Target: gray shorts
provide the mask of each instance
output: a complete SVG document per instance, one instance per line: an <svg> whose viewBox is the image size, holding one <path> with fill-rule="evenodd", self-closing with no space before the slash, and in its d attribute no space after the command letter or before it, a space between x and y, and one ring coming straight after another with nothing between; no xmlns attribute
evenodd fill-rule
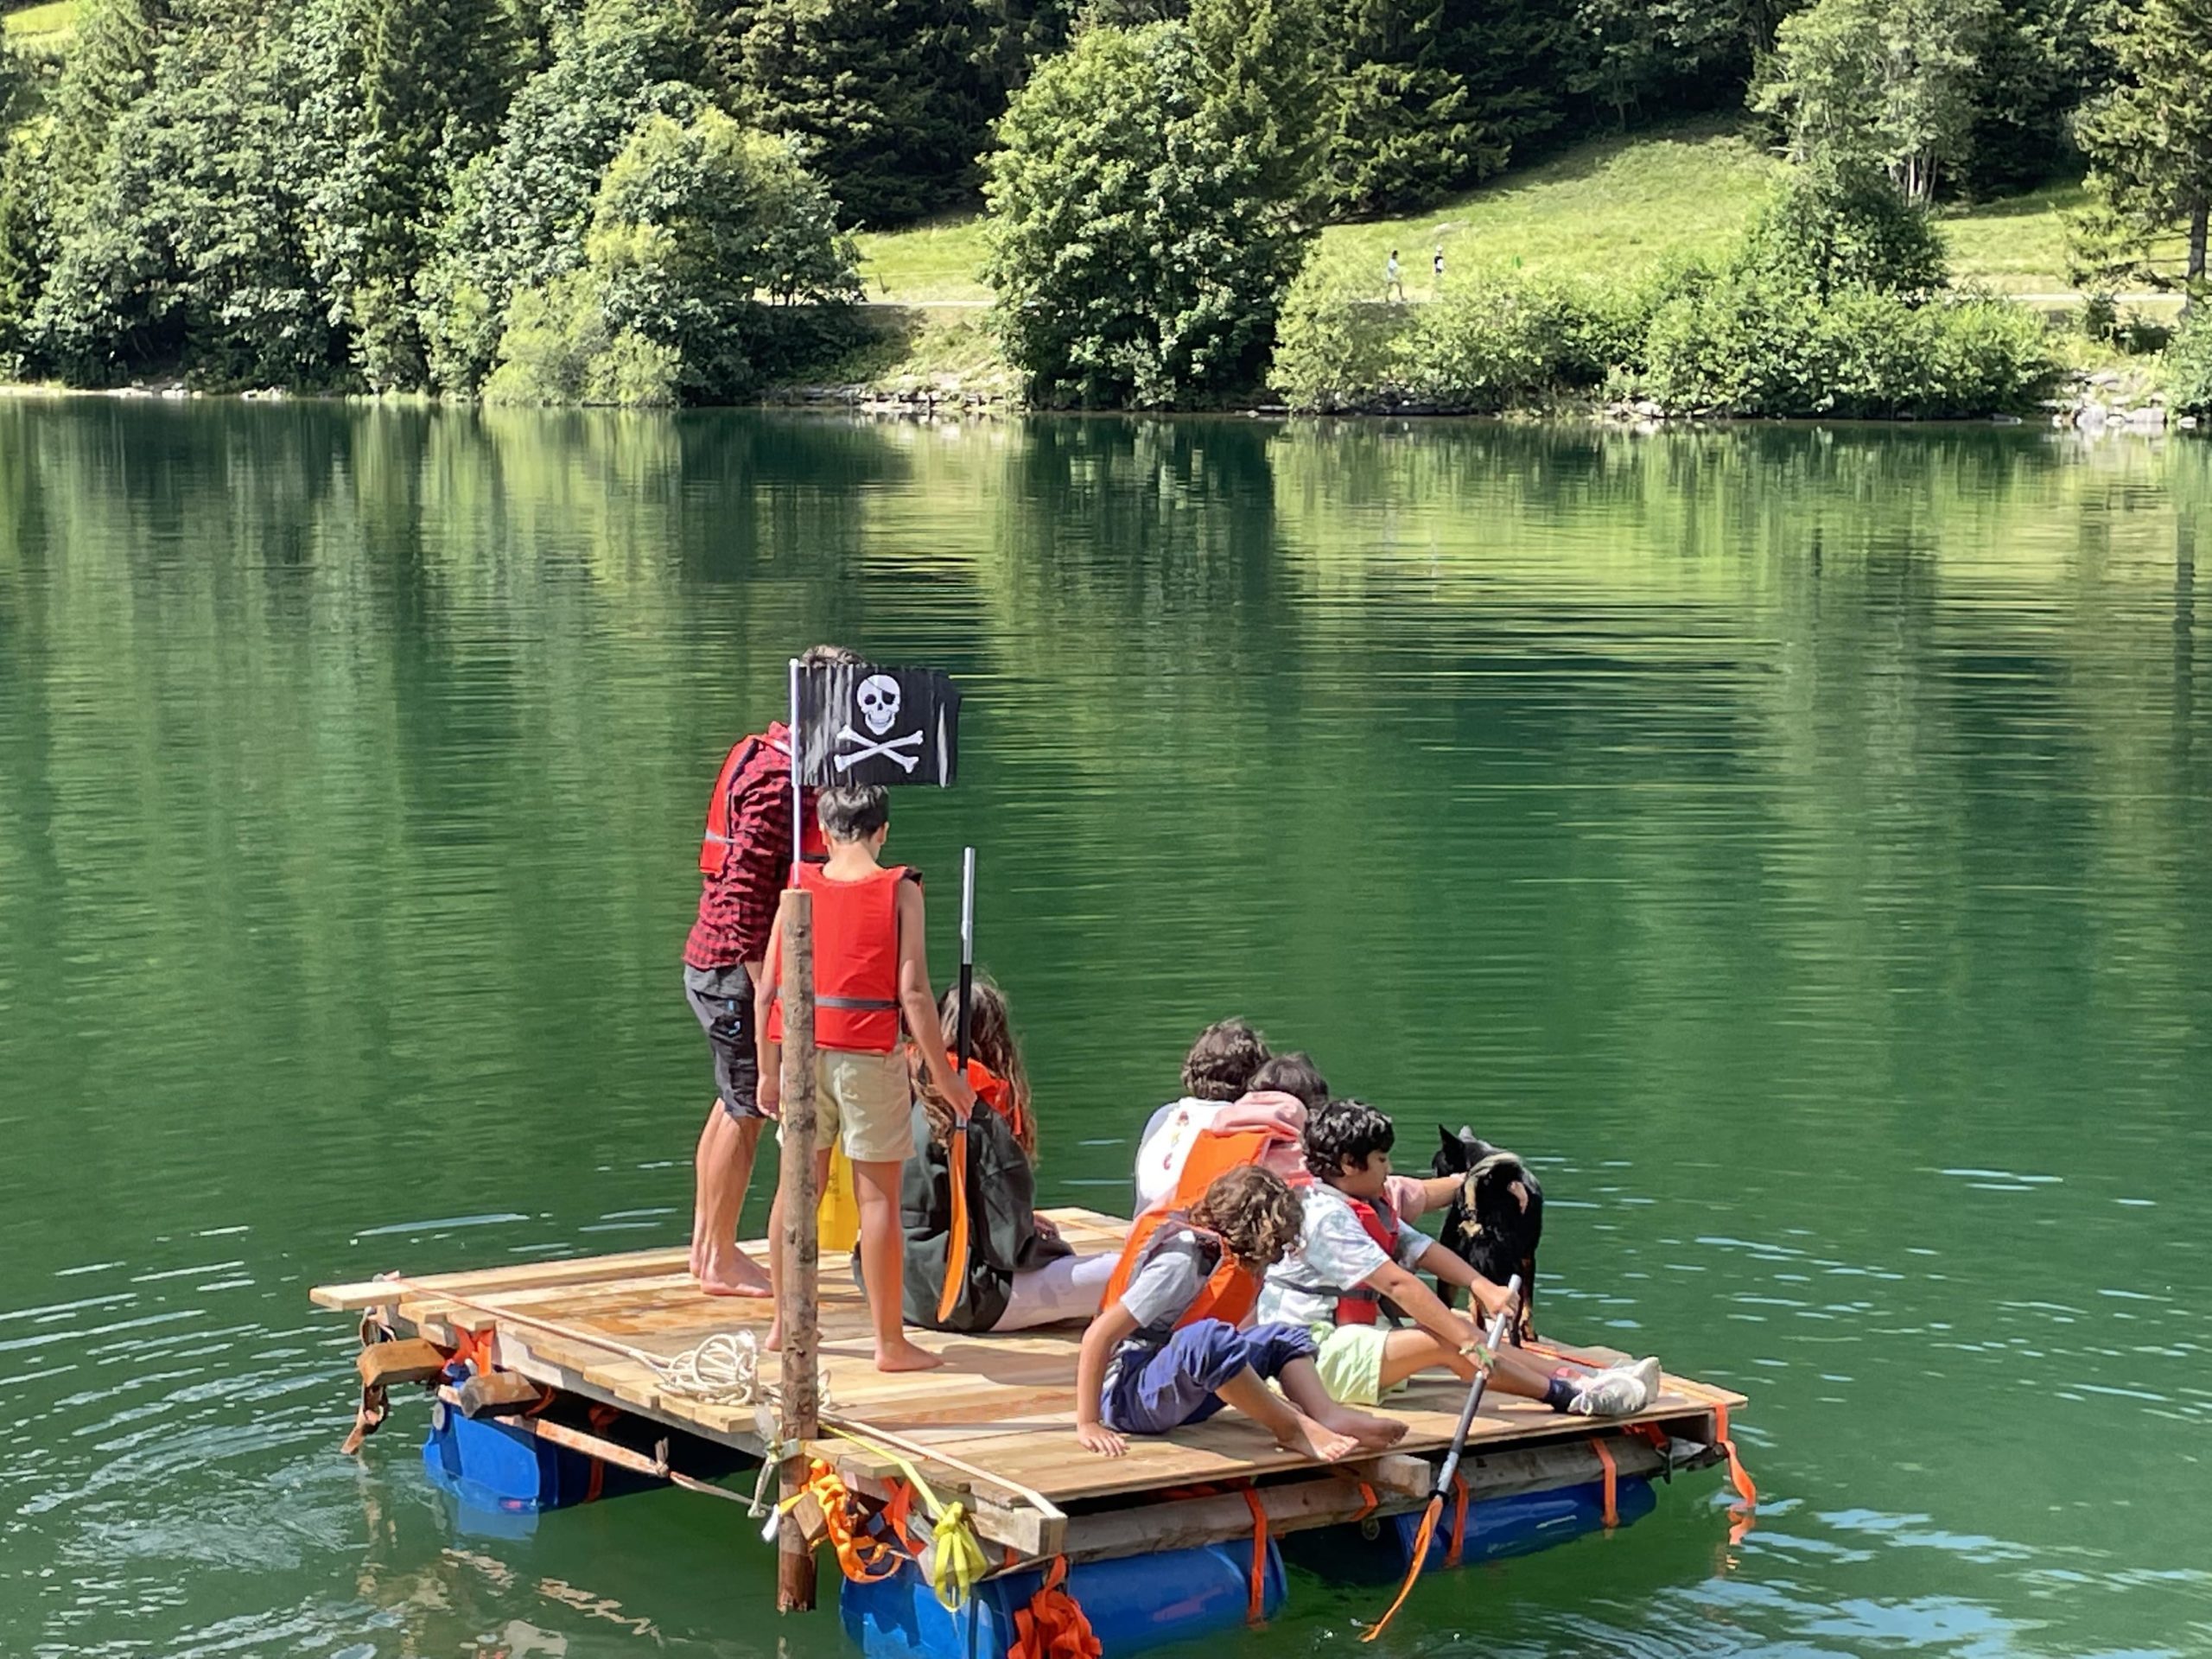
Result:
<svg viewBox="0 0 2212 1659"><path fill-rule="evenodd" d="M725 968L701 969L686 964L683 972L686 998L707 1036L712 1053L715 1085L723 1109L737 1120L762 1118L757 1098L758 1071L753 979L742 963Z"/></svg>

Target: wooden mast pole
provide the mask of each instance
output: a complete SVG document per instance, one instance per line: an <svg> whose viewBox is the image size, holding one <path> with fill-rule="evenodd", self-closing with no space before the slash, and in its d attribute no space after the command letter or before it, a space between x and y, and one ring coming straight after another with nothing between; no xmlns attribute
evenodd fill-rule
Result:
<svg viewBox="0 0 2212 1659"><path fill-rule="evenodd" d="M779 901L783 1032L779 1192L783 1224L773 1246L782 1255L783 1301L778 1309L781 1336L779 1437L783 1446L797 1449L781 1463L781 1491L789 1499L804 1487L807 1476L804 1446L818 1435L817 1357L818 1343L816 1117L815 982L812 957L810 895L796 887L784 891ZM816 1564L796 1506L785 1509L779 1534L778 1611L812 1611L816 1605Z"/></svg>

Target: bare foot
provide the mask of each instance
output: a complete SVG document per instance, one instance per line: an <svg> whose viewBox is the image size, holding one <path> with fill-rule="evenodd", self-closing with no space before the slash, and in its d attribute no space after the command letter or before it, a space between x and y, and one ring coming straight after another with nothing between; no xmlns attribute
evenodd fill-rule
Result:
<svg viewBox="0 0 2212 1659"><path fill-rule="evenodd" d="M1329 1414L1316 1420L1331 1431L1351 1436L1366 1451L1382 1451L1397 1443L1408 1433L1408 1425L1399 1421L1338 1408Z"/></svg>
<svg viewBox="0 0 2212 1659"><path fill-rule="evenodd" d="M701 1288L708 1295L766 1299L773 1295L770 1279L741 1251L732 1250L726 1255L710 1250L705 1253L703 1267L697 1275Z"/></svg>
<svg viewBox="0 0 2212 1659"><path fill-rule="evenodd" d="M782 1346L779 1315L772 1323L763 1346L766 1351L779 1352Z"/></svg>
<svg viewBox="0 0 2212 1659"><path fill-rule="evenodd" d="M1277 1438L1276 1444L1283 1450L1301 1453L1324 1462L1337 1462L1363 1449L1359 1442L1349 1434L1335 1432L1300 1413L1296 1414L1296 1426L1288 1435Z"/></svg>
<svg viewBox="0 0 2212 1659"><path fill-rule="evenodd" d="M943 1357L901 1338L894 1345L878 1345L875 1361L877 1370L888 1373L918 1371L938 1368L944 1363Z"/></svg>

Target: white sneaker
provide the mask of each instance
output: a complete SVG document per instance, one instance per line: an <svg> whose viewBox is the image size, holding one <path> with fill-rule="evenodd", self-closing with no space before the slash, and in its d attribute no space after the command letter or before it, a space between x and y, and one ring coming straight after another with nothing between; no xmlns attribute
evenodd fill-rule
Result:
<svg viewBox="0 0 2212 1659"><path fill-rule="evenodd" d="M1647 1392L1643 1380L1627 1368L1612 1368L1597 1372L1585 1379L1569 1407L1571 1413L1592 1417L1611 1417L1629 1414L1643 1408Z"/></svg>
<svg viewBox="0 0 2212 1659"><path fill-rule="evenodd" d="M1645 1395L1641 1408L1648 1408L1657 1402L1662 1388L1662 1370L1661 1363L1656 1357L1646 1357L1622 1369L1636 1377L1644 1386Z"/></svg>

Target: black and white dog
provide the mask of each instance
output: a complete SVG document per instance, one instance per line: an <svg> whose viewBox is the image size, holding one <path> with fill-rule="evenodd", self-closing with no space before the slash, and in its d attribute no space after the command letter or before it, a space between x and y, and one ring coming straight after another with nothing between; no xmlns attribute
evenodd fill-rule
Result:
<svg viewBox="0 0 2212 1659"><path fill-rule="evenodd" d="M1520 1338L1529 1341L1535 1337L1533 1316L1536 1287L1535 1257L1542 1230L1543 1198L1541 1184L1518 1156L1482 1140L1464 1126L1456 1133L1440 1126L1441 1146L1432 1164L1435 1176L1460 1176L1460 1185L1443 1220L1440 1242L1492 1282L1503 1286L1516 1273L1522 1281ZM1458 1294L1440 1283L1439 1293L1451 1304Z"/></svg>

